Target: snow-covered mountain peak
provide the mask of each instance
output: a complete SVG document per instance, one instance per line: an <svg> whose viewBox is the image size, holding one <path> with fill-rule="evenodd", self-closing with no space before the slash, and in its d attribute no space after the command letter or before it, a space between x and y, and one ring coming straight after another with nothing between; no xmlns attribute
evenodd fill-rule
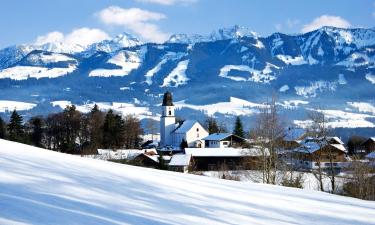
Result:
<svg viewBox="0 0 375 225"><path fill-rule="evenodd" d="M236 39L244 37L250 37L257 38L258 36L258 34L248 28L241 26L235 25L235 26L227 28L222 28L215 31L210 35L210 39L215 40L219 40Z"/></svg>
<svg viewBox="0 0 375 225"><path fill-rule="evenodd" d="M200 42L206 42L211 40L209 38L202 35L196 34L173 34L166 43L175 43L190 44L194 44Z"/></svg>
<svg viewBox="0 0 375 225"><path fill-rule="evenodd" d="M123 47L131 47L143 44L141 41L140 41L134 36L128 33L124 32L118 35L110 41L108 42L116 43L122 46Z"/></svg>

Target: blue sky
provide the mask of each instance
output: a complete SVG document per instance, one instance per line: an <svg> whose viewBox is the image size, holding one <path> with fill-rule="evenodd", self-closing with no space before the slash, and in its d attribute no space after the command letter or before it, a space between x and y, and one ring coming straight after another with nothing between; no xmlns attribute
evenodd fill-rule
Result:
<svg viewBox="0 0 375 225"><path fill-rule="evenodd" d="M293 33L298 33L316 28L322 25L331 25L345 27L375 27L375 0L317 0L311 1L289 0L155 0L7 0L2 0L0 4L0 48L15 44L26 43L42 43L50 41L73 42L85 41L88 43L108 38L125 31L134 35L145 41L161 42L168 38L171 33L192 33L207 34L218 28L232 26L236 24L250 28L262 36L267 36L274 32Z"/></svg>

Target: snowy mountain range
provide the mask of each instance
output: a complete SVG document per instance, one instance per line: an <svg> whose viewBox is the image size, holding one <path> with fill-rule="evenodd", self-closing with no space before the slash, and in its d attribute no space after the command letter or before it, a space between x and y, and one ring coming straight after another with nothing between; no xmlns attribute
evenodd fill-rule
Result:
<svg viewBox="0 0 375 225"><path fill-rule="evenodd" d="M332 127L350 127L375 128L375 28L362 28L348 29L325 27L308 33L291 35L276 33L264 38L247 28L235 26L230 28L220 29L207 36L199 35L176 34L163 44L143 43L131 35L124 33L110 40L106 40L86 46L65 46L60 43L50 43L42 45L16 45L0 50L0 100L35 104L34 108L24 114L47 113L61 109L54 102L70 102L84 107L97 102L110 107L119 103L135 108L142 107L142 118L158 118L158 105L165 90L171 91L182 116L187 118L211 114L215 116L226 118L231 115L254 116L260 106L276 92L278 98L278 102L292 123L302 126L306 115L306 111L320 107L330 120ZM12 110L12 105L0 105L0 111ZM122 107L120 111L126 112L128 108ZM231 108L222 109L221 104Z"/></svg>

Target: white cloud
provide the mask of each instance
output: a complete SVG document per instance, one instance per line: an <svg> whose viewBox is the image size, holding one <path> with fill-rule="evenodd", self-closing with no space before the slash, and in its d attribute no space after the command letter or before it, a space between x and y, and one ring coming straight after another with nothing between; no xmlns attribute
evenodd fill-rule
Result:
<svg viewBox="0 0 375 225"><path fill-rule="evenodd" d="M351 26L351 24L346 20L341 17L337 16L323 15L319 17L314 19L311 23L304 25L301 31L304 33L312 31L320 28L323 26L331 26L343 28L347 28Z"/></svg>
<svg viewBox="0 0 375 225"><path fill-rule="evenodd" d="M51 32L41 36L38 36L35 42L36 45L42 45L48 43L52 43L63 42L64 40L64 34L60 32L56 31L52 31L54 32Z"/></svg>
<svg viewBox="0 0 375 225"><path fill-rule="evenodd" d="M48 43L60 43L69 45L73 45L77 44L83 46L87 46L93 43L101 41L107 39L109 39L109 36L103 31L99 29L96 29L86 28L82 28L74 29L71 33L64 35L62 32L56 31L51 32L41 36L38 36L34 44L38 45L42 45Z"/></svg>
<svg viewBox="0 0 375 225"><path fill-rule="evenodd" d="M197 0L135 0L138 2L148 3L152 3L164 5L173 5L178 4L187 5L197 2Z"/></svg>
<svg viewBox="0 0 375 225"><path fill-rule="evenodd" d="M104 9L97 13L97 15L102 22L109 25L123 26L125 29L129 29L144 39L148 41L163 42L169 38L169 34L162 32L159 27L152 22L167 18L164 14L149 11L136 8L131 8L127 9L116 6L111 6Z"/></svg>

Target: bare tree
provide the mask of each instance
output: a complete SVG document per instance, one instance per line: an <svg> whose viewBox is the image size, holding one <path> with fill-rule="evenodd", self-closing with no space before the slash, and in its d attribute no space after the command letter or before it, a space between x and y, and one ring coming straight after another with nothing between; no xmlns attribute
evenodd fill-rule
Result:
<svg viewBox="0 0 375 225"><path fill-rule="evenodd" d="M273 97L270 102L267 103L266 106L260 109L260 113L257 118L255 128L253 132L255 142L261 152L262 156L262 161L261 165L262 173L262 179L263 183L276 184L277 171L280 166L280 161L278 157L278 149L280 146L280 141L284 134L285 130L284 128L284 124L279 115L278 108L276 104L276 97Z"/></svg>
<svg viewBox="0 0 375 225"><path fill-rule="evenodd" d="M312 160L316 164L317 168L312 170L313 175L315 176L318 181L320 190L325 192L323 179L327 177L330 179L331 191L333 194L336 190L336 171L334 165L335 156L333 148L329 144L329 136L331 133L326 116L319 109L311 111L308 115L308 118L311 122L309 127L307 129L307 133L314 138L319 148L320 149L311 154ZM328 166L325 171L322 166L324 161L325 163L328 159Z"/></svg>
<svg viewBox="0 0 375 225"><path fill-rule="evenodd" d="M346 178L345 183L343 188L344 190L344 194L354 197L367 200L375 200L375 176L373 175L374 169L366 162L362 162L354 159L349 167L349 171L351 171L351 175Z"/></svg>

